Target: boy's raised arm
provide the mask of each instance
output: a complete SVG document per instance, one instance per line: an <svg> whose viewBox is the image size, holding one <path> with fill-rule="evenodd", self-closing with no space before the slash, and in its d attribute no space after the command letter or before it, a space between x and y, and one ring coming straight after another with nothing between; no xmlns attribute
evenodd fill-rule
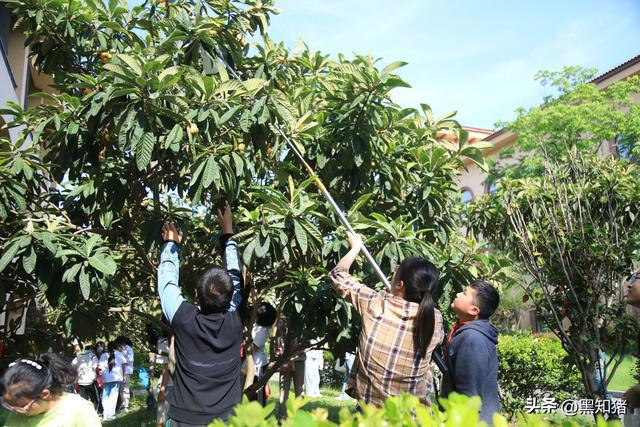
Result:
<svg viewBox="0 0 640 427"><path fill-rule="evenodd" d="M232 214L230 205L226 203L223 211L218 211L218 221L223 231L223 235L221 239L221 244L223 251L223 263L232 280L233 290L229 311L233 311L237 309L242 302L242 273L237 248L237 243L232 239L233 233L233 227Z"/></svg>
<svg viewBox="0 0 640 427"><path fill-rule="evenodd" d="M160 262L158 270L158 292L160 297L162 309L170 324L181 303L185 300L181 293L179 286L179 264L178 251L179 245L182 239L182 234L178 232L174 225L170 223L165 223L163 227L163 240L165 241L160 256Z"/></svg>

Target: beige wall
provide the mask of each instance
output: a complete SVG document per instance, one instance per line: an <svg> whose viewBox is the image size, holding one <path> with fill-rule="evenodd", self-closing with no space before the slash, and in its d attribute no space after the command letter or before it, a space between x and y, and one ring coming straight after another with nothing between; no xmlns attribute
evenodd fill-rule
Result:
<svg viewBox="0 0 640 427"><path fill-rule="evenodd" d="M17 87L15 89L15 97L22 106L27 94L29 83L29 78L28 74L29 70L28 65L28 48L25 48L24 43L25 39L19 32L12 31L9 36L9 43L7 47L8 52L7 52L9 61Z"/></svg>

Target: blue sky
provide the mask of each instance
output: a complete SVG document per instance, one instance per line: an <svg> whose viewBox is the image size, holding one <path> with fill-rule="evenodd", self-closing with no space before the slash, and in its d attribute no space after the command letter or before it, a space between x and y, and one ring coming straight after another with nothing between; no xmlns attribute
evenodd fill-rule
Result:
<svg viewBox="0 0 640 427"><path fill-rule="evenodd" d="M413 88L398 90L393 99L404 106L416 106L421 102L429 103L437 114L457 109L459 121L465 125L492 128L496 121L514 119L516 107L537 105L547 92L532 77L540 69L559 70L568 65L595 67L602 73L640 53L640 0L484 0L435 1L431 0L278 0L275 5L283 12L271 20L270 35L274 40L283 41L292 49L300 37L313 49L333 54L369 53L382 59L381 65L398 60L409 62L399 73Z"/></svg>

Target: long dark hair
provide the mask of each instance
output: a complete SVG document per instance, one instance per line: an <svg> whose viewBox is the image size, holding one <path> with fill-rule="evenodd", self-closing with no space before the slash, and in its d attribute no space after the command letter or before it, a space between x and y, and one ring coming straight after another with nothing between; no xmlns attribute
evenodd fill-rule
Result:
<svg viewBox="0 0 640 427"><path fill-rule="evenodd" d="M0 393L3 394L7 392L15 399L25 397L29 399L37 399L41 398L42 391L48 388L52 395L63 395L65 385L72 384L75 380L77 370L71 363L54 353L45 353L36 359L19 359L9 365L8 369L4 373L0 385Z"/></svg>
<svg viewBox="0 0 640 427"><path fill-rule="evenodd" d="M415 318L413 332L414 351L420 354L422 358L426 357L428 348L434 333L435 321L435 311L436 305L434 299L434 295L439 295L439 274L437 268L430 262L418 257L410 256L405 259L398 267L396 274L396 280L404 282L405 290L405 299L411 302L419 303L418 313Z"/></svg>
<svg viewBox="0 0 640 427"><path fill-rule="evenodd" d="M115 353L117 345L115 341L110 341L108 344L108 351L109 355L108 360L108 367L110 373L115 365L116 360L115 359Z"/></svg>

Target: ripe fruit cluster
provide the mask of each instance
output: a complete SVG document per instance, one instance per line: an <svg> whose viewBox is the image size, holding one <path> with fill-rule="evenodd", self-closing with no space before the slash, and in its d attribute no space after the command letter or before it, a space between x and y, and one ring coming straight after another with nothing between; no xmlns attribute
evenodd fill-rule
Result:
<svg viewBox="0 0 640 427"><path fill-rule="evenodd" d="M104 63L108 63L112 58L112 54L108 52L101 52L99 55L99 59Z"/></svg>
<svg viewBox="0 0 640 427"><path fill-rule="evenodd" d="M187 130L190 135L193 136L197 135L199 133L199 129L197 125L194 123L190 123Z"/></svg>

